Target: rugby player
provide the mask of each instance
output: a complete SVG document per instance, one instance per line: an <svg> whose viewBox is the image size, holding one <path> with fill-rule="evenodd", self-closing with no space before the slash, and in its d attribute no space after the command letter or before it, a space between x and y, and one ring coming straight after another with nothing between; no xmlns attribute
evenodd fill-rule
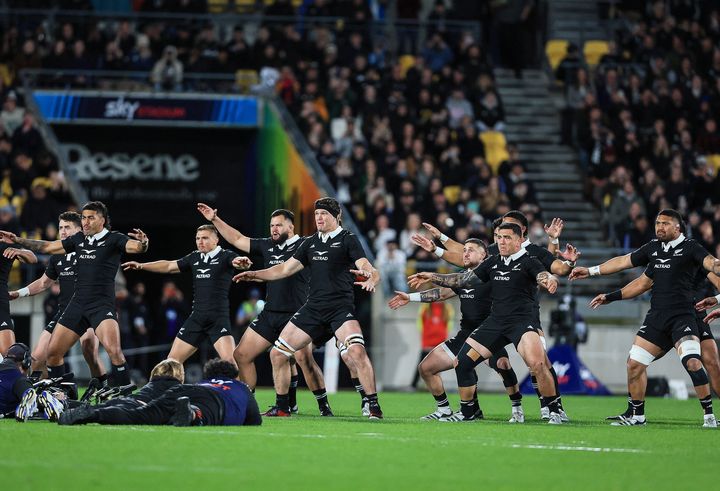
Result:
<svg viewBox="0 0 720 491"><path fill-rule="evenodd" d="M477 381L475 367L507 344L512 343L538 380L539 390L550 413L549 424L563 424L557 394L542 343L536 327L535 296L538 285L552 293L556 291L558 283L556 278L546 270L539 260L532 256L522 247L523 237L521 227L514 223L503 223L494 231L499 254L491 257L481 263L477 268L460 273L443 275L435 273L431 275L433 283L447 287L466 287L470 285L474 276L490 283L492 304L490 315L466 340L457 357L456 371L461 399L462 422L479 419L481 412L473 398Z"/></svg>
<svg viewBox="0 0 720 491"><path fill-rule="evenodd" d="M717 423L712 409L712 401L707 373L704 369L701 356L700 334L694 311L693 299L697 269L701 268L716 275L720 273L720 261L715 258L693 239L687 239L682 232L685 226L681 215L676 210L664 209L658 213L655 224L656 238L629 254L615 257L597 266L575 268L569 278L575 280L616 273L633 267L646 266L646 273L640 276L639 285L651 288L651 306L633 342L627 363L628 388L634 413L628 417L622 416L612 424L633 426L646 424L645 411L645 394L647 382L647 367L660 355L674 347L691 379L704 413L704 427L716 427ZM595 303L616 301L625 298L623 290L618 290L595 299Z"/></svg>
<svg viewBox="0 0 720 491"><path fill-rule="evenodd" d="M461 329L454 337L442 343L432 350L421 362L418 367L419 372L438 405L436 411L422 418L426 420L445 420L454 414L449 404L439 373L455 368L456 357L468 336L476 328L489 316L491 307L490 284L481 282L478 278L474 278L468 287L437 288L410 294L399 292L387 303L393 311L411 302L428 302L443 301L455 296L459 296L461 307ZM511 399L512 411L510 423L524 423L524 415L521 402L522 398L517 383L517 377L508 360L507 368L493 367L500 375ZM487 256L487 246L478 239L471 238L465 241L463 259L464 267L469 270L475 269ZM416 280L425 282L431 273L419 273L410 277L411 287Z"/></svg>
<svg viewBox="0 0 720 491"><path fill-rule="evenodd" d="M257 376L254 361L259 355L269 350L277 339L281 331L293 315L307 300L309 285L309 271L303 271L299 274L268 284L265 305L262 311L244 332L234 352L234 356L240 375L240 379L254 390L257 382ZM270 238L249 238L222 220L216 210L203 203L198 203L197 207L199 212L216 227L220 234L235 248L254 257L262 257L264 267L270 267L282 263L291 258L304 239L294 231L294 213L284 209L275 210L270 217ZM316 398L322 416L333 416L329 404L322 371L313 357L312 346L309 345L296 353L295 360L303 371L306 382ZM298 377L296 363L291 365L291 379L288 397L291 412L298 412L296 396ZM288 416L291 414L277 411L273 416Z"/></svg>
<svg viewBox="0 0 720 491"><path fill-rule="evenodd" d="M304 240L291 258L282 263L263 270L243 272L235 276L234 281L274 281L294 275L307 268L311 271L310 292L307 301L292 317L275 342L271 355L274 370L278 409L287 412L289 408L288 391L290 380L289 360L294 357L295 353L329 331L347 348L347 353L357 369L359 379L366 393L370 419L381 419L383 415L377 397L373 367L366 352L361 328L355 314L353 285L358 285L367 291L373 292L381 276L368 260L357 237L340 226L341 209L337 200L327 197L315 201L315 221L318 233ZM355 275L360 275L364 280L356 281Z"/></svg>
<svg viewBox="0 0 720 491"><path fill-rule="evenodd" d="M202 225L197 228L195 236L196 250L178 260L160 260L146 263L131 261L121 264L124 270L141 270L155 273L174 274L191 271L193 279L193 295L192 312L179 330L167 358L183 363L196 352L202 341L207 338L211 342L221 359L234 363L233 352L235 344L231 331L228 294L235 269L241 269L238 254L219 246L219 233L213 225Z"/></svg>
<svg viewBox="0 0 720 491"><path fill-rule="evenodd" d="M10 299L8 289L8 279L13 264L16 259L24 263L33 264L37 263L37 259L33 251L11 247L6 243L0 243L0 277L0 355L4 355L10 346L15 344L14 322L11 318L9 304Z"/></svg>
<svg viewBox="0 0 720 491"><path fill-rule="evenodd" d="M58 321L74 292L77 273L76 266L75 251L68 254L55 254L49 258L46 269L42 276L25 287L9 292L10 300L28 296L34 296L48 289L55 282L59 283L60 292L56 314L43 330L32 352L32 369L31 378L40 378L46 369L47 351L52 333ZM99 343L93 329L88 329L80 338L83 355L90 370L92 377L97 379L100 384L105 384L108 377L104 366L99 357L98 347ZM82 231L81 215L75 212L65 212L59 215L58 232L60 240L64 240Z"/></svg>
<svg viewBox="0 0 720 491"><path fill-rule="evenodd" d="M73 425L91 423L118 425L163 425L172 424L176 426L227 426L260 425L262 421L254 396L247 385L237 380L238 372L236 366L228 361L215 358L209 361L204 365L203 374L204 380L195 385L180 384L171 388L158 397L139 407L126 407L115 405L97 408L87 405L63 412L58 422L62 425Z"/></svg>
<svg viewBox="0 0 720 491"><path fill-rule="evenodd" d="M31 250L47 254L76 253L77 276L74 293L56 325L48 346L47 369L49 378L61 377L64 372L64 356L71 347L89 328L93 329L100 342L107 352L112 364L112 379L115 385L128 385L130 381L129 370L121 348L115 301L114 281L123 253L142 253L148 250L149 241L145 233L138 229L126 234L111 231L107 207L98 200L84 205L82 209L82 231L63 240L50 241L25 239L7 231L0 231L0 241L18 244Z"/></svg>

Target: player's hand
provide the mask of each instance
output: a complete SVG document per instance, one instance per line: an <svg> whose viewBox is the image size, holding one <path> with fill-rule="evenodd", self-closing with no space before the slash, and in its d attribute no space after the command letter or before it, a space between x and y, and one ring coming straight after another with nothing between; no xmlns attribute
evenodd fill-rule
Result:
<svg viewBox="0 0 720 491"><path fill-rule="evenodd" d="M557 278L553 275L547 272L542 272L537 275L536 280L537 284L541 286L547 290L550 294L554 294L558 286L558 282Z"/></svg>
<svg viewBox="0 0 720 491"><path fill-rule="evenodd" d="M717 299L713 296L714 297L709 297L702 300L696 303L695 308L698 311L703 311L708 309L718 304L718 303Z"/></svg>
<svg viewBox="0 0 720 491"><path fill-rule="evenodd" d="M352 269L349 271L357 277L366 278L361 281L355 281L353 285L361 286L362 289L369 292L374 292L375 290L376 284L372 277L372 272L367 271L360 269Z"/></svg>
<svg viewBox="0 0 720 491"><path fill-rule="evenodd" d="M0 231L0 242L2 242L10 244L14 244L17 237L14 233L5 231Z"/></svg>
<svg viewBox="0 0 720 491"><path fill-rule="evenodd" d="M590 301L589 306L593 309L597 309L599 306L604 305L609 303L606 298L606 294L599 294Z"/></svg>
<svg viewBox="0 0 720 491"><path fill-rule="evenodd" d="M568 243L564 251L560 252L560 256L564 259L574 263L577 261L581 254L579 250L570 244Z"/></svg>
<svg viewBox="0 0 720 491"><path fill-rule="evenodd" d="M435 244L431 240L424 236L419 234L414 234L410 237L412 242L426 251L430 253L433 253L435 249Z"/></svg>
<svg viewBox="0 0 720 491"><path fill-rule="evenodd" d="M132 232L128 232L128 236L144 244L146 244L149 240L147 236L142 230L138 228L134 228Z"/></svg>
<svg viewBox="0 0 720 491"><path fill-rule="evenodd" d="M203 216L206 220L211 221L217 217L217 209L214 209L207 205L203 203L197 203L197 209Z"/></svg>
<svg viewBox="0 0 720 491"><path fill-rule="evenodd" d="M6 258L11 259L20 259L22 258L20 249L11 247L4 250L2 255Z"/></svg>
<svg viewBox="0 0 720 491"><path fill-rule="evenodd" d="M703 321L704 322L709 324L710 323L714 320L718 318L720 318L720 309L715 309L704 318Z"/></svg>
<svg viewBox="0 0 720 491"><path fill-rule="evenodd" d="M121 264L121 266L125 271L130 270L142 270L142 264L136 261L131 261Z"/></svg>
<svg viewBox="0 0 720 491"><path fill-rule="evenodd" d="M232 281L237 283L242 281L255 282L263 282L263 280L258 278L256 271L246 271L235 275L232 279Z"/></svg>
<svg viewBox="0 0 720 491"><path fill-rule="evenodd" d="M9 291L8 293L9 297L9 301L10 299L11 301L19 298L19 294L18 291Z"/></svg>
<svg viewBox="0 0 720 491"><path fill-rule="evenodd" d="M430 232L434 239L439 239L441 235L441 232L434 226L428 223L424 222L422 224L424 228L428 230Z"/></svg>
<svg viewBox="0 0 720 491"><path fill-rule="evenodd" d="M235 269L245 270L249 269L252 265L252 261L248 257L244 256L240 256L233 259L232 264Z"/></svg>
<svg viewBox="0 0 720 491"><path fill-rule="evenodd" d="M395 295L388 301L388 305L393 311L408 304L409 302L409 295L406 293L398 291L395 291Z"/></svg>
<svg viewBox="0 0 720 491"><path fill-rule="evenodd" d="M588 268L584 267L575 267L567 278L571 281L589 278L589 272Z"/></svg>
<svg viewBox="0 0 720 491"><path fill-rule="evenodd" d="M562 219L558 218L553 218L550 225L545 224L544 229L547 235L552 239L557 239L561 234L564 227L564 223Z"/></svg>
<svg viewBox="0 0 720 491"><path fill-rule="evenodd" d="M432 273L426 272L420 272L412 275L408 277L408 284L411 288L415 290L419 290L426 282L431 282L432 278Z"/></svg>

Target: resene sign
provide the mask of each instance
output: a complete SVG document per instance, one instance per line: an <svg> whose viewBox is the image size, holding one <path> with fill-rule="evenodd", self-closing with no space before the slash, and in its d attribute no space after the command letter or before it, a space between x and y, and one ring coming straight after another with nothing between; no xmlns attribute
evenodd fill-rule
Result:
<svg viewBox="0 0 720 491"><path fill-rule="evenodd" d="M216 126L255 128L260 122L259 113L262 103L258 98L251 96L213 95L199 95L185 96L181 94L170 94L81 91L64 92L60 91L34 91L33 96L43 118L50 123L57 124L155 125L159 124L192 125L199 123Z"/></svg>

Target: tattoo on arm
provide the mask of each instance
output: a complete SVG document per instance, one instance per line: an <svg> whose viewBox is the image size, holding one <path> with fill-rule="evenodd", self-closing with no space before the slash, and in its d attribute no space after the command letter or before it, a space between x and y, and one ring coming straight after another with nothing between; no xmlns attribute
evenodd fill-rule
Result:
<svg viewBox="0 0 720 491"><path fill-rule="evenodd" d="M550 275L551 274L546 271L544 271L537 274L536 279L537 283L541 283L548 279Z"/></svg>
<svg viewBox="0 0 720 491"><path fill-rule="evenodd" d="M472 280L474 273L471 269L460 273L450 274L441 274L433 273L431 276L431 280L434 284L450 288L468 286Z"/></svg>
<svg viewBox="0 0 720 491"><path fill-rule="evenodd" d="M48 241L41 240L25 239L27 238L17 237L14 242L21 246L30 250L38 252L42 252Z"/></svg>
<svg viewBox="0 0 720 491"><path fill-rule="evenodd" d="M421 302L430 303L434 302L440 299L441 293L441 288L434 288L420 293Z"/></svg>

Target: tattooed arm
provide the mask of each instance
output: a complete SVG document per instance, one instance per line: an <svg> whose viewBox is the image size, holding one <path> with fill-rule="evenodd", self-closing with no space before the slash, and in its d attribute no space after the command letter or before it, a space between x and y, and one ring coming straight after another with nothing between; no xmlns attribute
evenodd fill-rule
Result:
<svg viewBox="0 0 720 491"><path fill-rule="evenodd" d="M439 274L435 273L431 274L431 280L434 284L450 288L458 288L470 285L475 275L473 270L469 270L458 273L450 274Z"/></svg>
<svg viewBox="0 0 720 491"><path fill-rule="evenodd" d="M32 251L47 254L59 254L65 252L61 240L49 241L28 239L16 236L14 233L5 231L0 231L0 241L10 244L17 244Z"/></svg>
<svg viewBox="0 0 720 491"><path fill-rule="evenodd" d="M410 294L403 292L396 291L394 296L388 301L388 305L391 309L395 310L406 305L410 302L414 302L431 303L437 301L443 301L456 295L450 288L433 288L425 291Z"/></svg>

